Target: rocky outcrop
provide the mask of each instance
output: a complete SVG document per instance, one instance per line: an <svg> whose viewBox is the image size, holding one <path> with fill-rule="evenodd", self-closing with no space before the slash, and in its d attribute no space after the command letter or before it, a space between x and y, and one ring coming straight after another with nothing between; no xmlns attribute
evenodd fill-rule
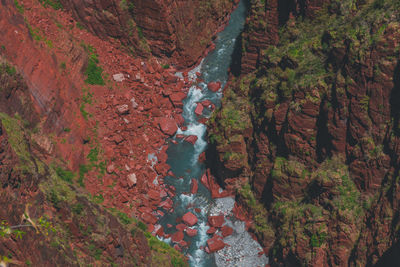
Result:
<svg viewBox="0 0 400 267"><path fill-rule="evenodd" d="M102 38L114 38L118 40L134 53L144 56L152 54L158 57L167 58L169 62L181 67L187 67L197 62L211 43L211 39L220 28L227 22L229 15L237 1L226 0L210 1L206 2L195 0L188 1L184 0L175 1L143 0L86 1L74 0L62 0L63 7L72 12L75 18L90 31Z"/></svg>
<svg viewBox="0 0 400 267"><path fill-rule="evenodd" d="M116 264L122 266L136 265L147 266L153 264L162 257L166 263L174 261L184 264L184 259L173 249L159 253L151 250L156 247L151 248L139 222L119 212L110 213L100 206L88 194L78 190L72 182L74 173L59 166L49 166L41 159L46 159L48 155L36 138L38 115L34 110L27 87L21 75L9 64L3 62L0 66L1 95L0 116L0 182L1 188L0 201L2 208L0 212L0 231L1 235L0 250L0 262L6 266L10 264L20 265L45 266L65 265L74 266L93 264ZM2 105L6 100L14 105ZM162 246L152 241L155 246Z"/></svg>
<svg viewBox="0 0 400 267"><path fill-rule="evenodd" d="M399 64L398 46L400 22L395 10L399 5L391 0L371 3L344 1L340 3L327 1L290 1L286 13L282 13L284 1L266 1L263 9L260 1L252 1L252 8L243 37L245 52L242 59L242 77L226 89L221 109L211 120L209 139L212 144L207 154L208 160L221 184L238 189L238 201L252 213L255 225L251 227L276 263L286 266L297 266L303 264L314 266L343 266L372 265L398 242L397 229L400 222L397 217L399 198L396 184L399 166L398 158L398 109L397 105ZM375 20L380 15L383 19Z"/></svg>
<svg viewBox="0 0 400 267"><path fill-rule="evenodd" d="M265 49L271 45L277 45L279 42L279 28L283 26L287 23L289 24L294 23L295 18L314 18L316 13L325 5L331 2L330 0L310 0L306 1L290 0L272 0L268 1L258 0L254 0L249 2L251 3L250 13L246 21L245 30L242 36L242 48L243 52L241 63L241 71L243 74L247 74L257 69L265 56Z"/></svg>

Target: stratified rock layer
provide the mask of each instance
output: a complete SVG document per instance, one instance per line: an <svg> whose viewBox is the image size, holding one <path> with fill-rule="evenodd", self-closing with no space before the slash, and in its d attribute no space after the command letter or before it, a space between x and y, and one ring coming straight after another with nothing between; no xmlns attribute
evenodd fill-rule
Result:
<svg viewBox="0 0 400 267"><path fill-rule="evenodd" d="M397 184L399 164L399 75L400 19L397 14L399 3L395 1L326 1L252 1L250 13L242 40L243 52L240 69L234 72L241 75L225 89L222 107L210 120L209 147L207 159L215 176L227 189L237 189L240 209L252 214L254 225L250 227L274 262L287 266L364 266L387 261L399 242L397 232L400 222L398 218L400 194ZM245 217L240 211L237 216Z"/></svg>

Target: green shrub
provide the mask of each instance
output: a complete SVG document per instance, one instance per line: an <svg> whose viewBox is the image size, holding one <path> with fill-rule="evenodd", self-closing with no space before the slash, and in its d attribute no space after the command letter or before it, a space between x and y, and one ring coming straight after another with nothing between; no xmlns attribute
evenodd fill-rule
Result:
<svg viewBox="0 0 400 267"><path fill-rule="evenodd" d="M65 181L69 183L72 183L75 176L76 175L72 172L68 170L65 170L60 167L57 167L55 170L58 177Z"/></svg>
<svg viewBox="0 0 400 267"><path fill-rule="evenodd" d="M24 13L24 9L22 5L19 4L18 0L14 0L14 3L19 13L23 14Z"/></svg>
<svg viewBox="0 0 400 267"><path fill-rule="evenodd" d="M78 203L73 206L72 207L72 212L78 215L80 215L82 212L84 207L83 206L81 203Z"/></svg>
<svg viewBox="0 0 400 267"><path fill-rule="evenodd" d="M84 177L86 173L90 171L91 167L90 167L86 165L83 164L79 166L79 173L78 184L82 187L84 187Z"/></svg>
<svg viewBox="0 0 400 267"><path fill-rule="evenodd" d="M39 0L39 1L44 7L48 7L49 6L56 10L63 9L63 5L61 4L60 0Z"/></svg>
<svg viewBox="0 0 400 267"><path fill-rule="evenodd" d="M102 76L103 69L99 66L97 64L99 63L98 56L97 54L93 53L89 55L88 64L88 65L85 71L85 75L87 75L87 79L84 81L88 84L95 85L105 85L105 82Z"/></svg>

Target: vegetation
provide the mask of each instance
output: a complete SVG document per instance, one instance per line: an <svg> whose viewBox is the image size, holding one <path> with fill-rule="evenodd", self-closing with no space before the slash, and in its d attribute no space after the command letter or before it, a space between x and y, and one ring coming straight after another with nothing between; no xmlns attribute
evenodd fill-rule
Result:
<svg viewBox="0 0 400 267"><path fill-rule="evenodd" d="M20 4L18 0L14 0L14 3L19 13L23 14L24 12L24 7Z"/></svg>
<svg viewBox="0 0 400 267"><path fill-rule="evenodd" d="M58 177L65 181L69 183L73 183L73 180L75 176L75 172L74 174L73 172L68 170L64 170L64 169L60 167L56 167L55 170Z"/></svg>
<svg viewBox="0 0 400 267"><path fill-rule="evenodd" d="M48 7L49 6L56 10L63 9L63 5L61 4L60 0L39 0L39 1L44 7Z"/></svg>
<svg viewBox="0 0 400 267"><path fill-rule="evenodd" d="M90 45L86 45L82 42L82 46L88 54L88 63L87 67L85 71L85 74L88 78L84 81L88 84L93 85L105 85L105 82L102 75L103 69L97 64L99 63L98 56L94 47Z"/></svg>

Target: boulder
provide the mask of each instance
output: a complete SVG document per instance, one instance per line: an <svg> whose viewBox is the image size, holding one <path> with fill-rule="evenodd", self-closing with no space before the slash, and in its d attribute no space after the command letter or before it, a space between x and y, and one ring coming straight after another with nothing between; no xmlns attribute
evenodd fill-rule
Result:
<svg viewBox="0 0 400 267"><path fill-rule="evenodd" d="M230 227L226 225L221 228L221 233L223 237L226 237L232 235L233 231L233 228Z"/></svg>
<svg viewBox="0 0 400 267"><path fill-rule="evenodd" d="M197 235L198 231L197 233L197 229L195 229L187 228L185 232L186 232L186 233L189 237L193 237Z"/></svg>
<svg viewBox="0 0 400 267"><path fill-rule="evenodd" d="M187 229L187 225L180 223L181 224L177 224L175 228L179 231L183 231L182 232L186 230Z"/></svg>
<svg viewBox="0 0 400 267"><path fill-rule="evenodd" d="M213 253L220 250L224 248L226 244L218 237L220 236L215 235L214 237L208 240L207 241L207 245L209 249L209 253Z"/></svg>
<svg viewBox="0 0 400 267"><path fill-rule="evenodd" d="M115 170L115 165L112 163L108 165L106 169L106 170L108 174L112 174Z"/></svg>
<svg viewBox="0 0 400 267"><path fill-rule="evenodd" d="M221 87L221 83L219 82L211 82L207 84L208 89L214 92L217 92Z"/></svg>
<svg viewBox="0 0 400 267"><path fill-rule="evenodd" d="M127 178L128 178L128 183L129 187L131 187L137 184L137 178L135 173L130 173L132 174L129 174Z"/></svg>
<svg viewBox="0 0 400 267"><path fill-rule="evenodd" d="M117 113L120 115L124 115L129 113L129 106L126 104L121 105L117 106Z"/></svg>
<svg viewBox="0 0 400 267"><path fill-rule="evenodd" d="M169 98L170 98L172 102L180 102L184 100L187 96L185 93L181 92L175 92L170 95L169 94Z"/></svg>
<svg viewBox="0 0 400 267"><path fill-rule="evenodd" d="M184 140L185 141L192 144L193 145L195 144L198 138L196 135L189 135L191 136L187 136Z"/></svg>
<svg viewBox="0 0 400 267"><path fill-rule="evenodd" d="M196 194L198 190L198 181L196 179L192 178L191 183L191 192L192 194Z"/></svg>
<svg viewBox="0 0 400 267"><path fill-rule="evenodd" d="M113 77L114 81L119 82L121 82L125 80L124 74L120 73L116 74L114 74Z"/></svg>
<svg viewBox="0 0 400 267"><path fill-rule="evenodd" d="M192 226L196 224L198 220L198 219L193 213L189 212L185 214L182 218L182 219L187 225Z"/></svg>
<svg viewBox="0 0 400 267"><path fill-rule="evenodd" d="M209 224L213 227L218 228L222 227L223 223L224 225L225 220L223 215L219 215L217 216L209 216L208 219Z"/></svg>
<svg viewBox="0 0 400 267"><path fill-rule="evenodd" d="M171 236L171 240L176 243L178 243L182 241L184 237L184 233L182 231L178 231L176 232Z"/></svg>
<svg viewBox="0 0 400 267"><path fill-rule="evenodd" d="M215 233L217 229L213 227L211 227L207 230L206 234L214 234Z"/></svg>
<svg viewBox="0 0 400 267"><path fill-rule="evenodd" d="M202 104L200 103L198 103L196 109L195 108L195 113L197 116L201 116L203 112L204 108Z"/></svg>
<svg viewBox="0 0 400 267"><path fill-rule="evenodd" d="M138 106L138 103L136 101L134 97L132 97L130 101L131 101L132 105L132 106L135 110Z"/></svg>
<svg viewBox="0 0 400 267"><path fill-rule="evenodd" d="M168 135L173 136L176 132L178 129L177 125L174 119L168 118L160 118L159 121L159 125L162 132Z"/></svg>

